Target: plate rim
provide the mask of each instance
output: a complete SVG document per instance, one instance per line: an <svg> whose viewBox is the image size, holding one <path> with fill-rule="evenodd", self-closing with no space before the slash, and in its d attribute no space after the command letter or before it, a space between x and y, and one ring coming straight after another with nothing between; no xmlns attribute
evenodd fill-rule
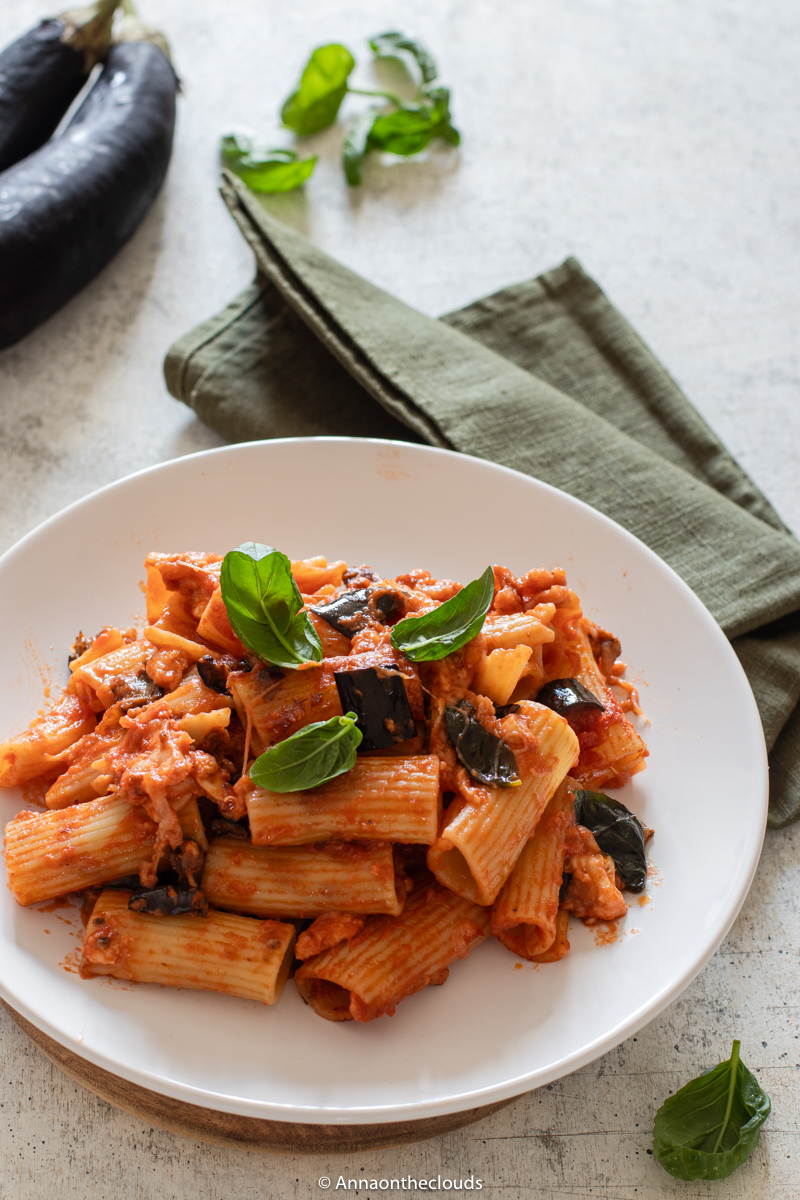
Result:
<svg viewBox="0 0 800 1200"><path fill-rule="evenodd" d="M201 1107L271 1121L340 1125L373 1124L442 1116L520 1096L570 1074L613 1049L662 1013L692 982L717 951L733 925L750 890L758 866L767 824L769 787L767 750L756 702L742 666L727 637L702 601L667 562L629 530L586 502L540 479L490 460L439 447L393 439L322 436L251 440L205 449L152 464L99 487L43 520L0 555L0 571L40 533L106 494L153 473L163 472L176 465L234 455L244 450L297 444L370 445L475 462L483 467L535 485L584 510L636 545L637 549L671 575L681 591L706 622L743 683L753 726L761 735L758 741L761 759L760 785L761 833L749 846L749 860L734 900L716 926L712 945L696 955L679 977L603 1035L559 1061L500 1083L437 1098L336 1109L314 1105L246 1099L222 1092L216 1093L125 1065L124 1069L109 1056L76 1042L13 993L0 973L0 996L32 1024L75 1055L137 1086Z"/></svg>

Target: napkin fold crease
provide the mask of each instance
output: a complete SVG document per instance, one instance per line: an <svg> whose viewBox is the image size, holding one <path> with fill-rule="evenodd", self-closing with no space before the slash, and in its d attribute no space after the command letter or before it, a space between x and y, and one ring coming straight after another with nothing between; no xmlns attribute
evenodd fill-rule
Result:
<svg viewBox="0 0 800 1200"><path fill-rule="evenodd" d="M255 255L258 277L227 308L180 339L167 354L165 373L170 393L192 407L207 424L233 441L290 436L349 435L420 441L501 463L576 495L631 531L671 565L694 590L730 638L754 690L771 756L770 825L783 827L800 815L800 544L632 328L573 258L535 279L506 289L437 320L423 315L336 262L270 214L234 176L225 173L221 194ZM702 686L702 663L686 663L687 685Z"/></svg>

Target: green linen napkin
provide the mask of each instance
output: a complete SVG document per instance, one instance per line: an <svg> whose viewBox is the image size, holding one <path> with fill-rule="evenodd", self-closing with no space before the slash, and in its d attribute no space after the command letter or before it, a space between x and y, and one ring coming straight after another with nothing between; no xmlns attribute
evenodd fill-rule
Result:
<svg viewBox="0 0 800 1200"><path fill-rule="evenodd" d="M213 428L233 441L286 436L361 435L421 441L502 463L571 493L629 529L672 566L704 602L730 639L750 680L763 722L771 763L770 825L783 827L800 815L800 545L646 346L575 260L437 320L419 313L342 266L270 215L237 179L226 172L221 193L256 257L258 278L224 310L173 345L164 364L168 388Z"/></svg>

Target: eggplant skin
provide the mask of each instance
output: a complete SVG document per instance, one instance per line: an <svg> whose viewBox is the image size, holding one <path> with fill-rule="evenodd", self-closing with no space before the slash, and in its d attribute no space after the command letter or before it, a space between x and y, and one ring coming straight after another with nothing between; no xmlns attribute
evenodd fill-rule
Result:
<svg viewBox="0 0 800 1200"><path fill-rule="evenodd" d="M61 18L43 21L0 52L0 172L35 151L49 139L86 80L85 53L61 41L67 27Z"/></svg>
<svg viewBox="0 0 800 1200"><path fill-rule="evenodd" d="M165 176L172 148L177 80L171 64L160 49L148 42L126 42L112 46L100 76L62 135L0 175L0 348L10 346L50 317L101 271L134 232L153 203Z"/></svg>

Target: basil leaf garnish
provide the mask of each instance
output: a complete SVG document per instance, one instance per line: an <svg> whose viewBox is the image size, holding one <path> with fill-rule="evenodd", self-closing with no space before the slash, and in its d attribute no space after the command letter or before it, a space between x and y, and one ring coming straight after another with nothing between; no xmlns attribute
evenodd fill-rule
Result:
<svg viewBox="0 0 800 1200"><path fill-rule="evenodd" d="M481 784L506 788L520 786L521 781L515 756L510 748L502 739L485 729L476 717L474 707L464 698L457 705L445 707L445 722L449 737L455 749L457 757L471 777Z"/></svg>
<svg viewBox="0 0 800 1200"><path fill-rule="evenodd" d="M420 616L405 618L392 628L391 644L412 661L437 661L463 646L480 632L494 596L494 577L491 565L480 577L467 585L453 597L431 611Z"/></svg>
<svg viewBox="0 0 800 1200"><path fill-rule="evenodd" d="M287 556L269 546L248 542L228 553L223 560L220 583L222 596L232 628L246 647L264 661L285 668L296 668L310 662L320 662L323 657L322 647L308 614L304 611L302 598L291 572L291 564Z"/></svg>
<svg viewBox="0 0 800 1200"><path fill-rule="evenodd" d="M429 83L437 77L437 68L434 60L429 52L416 38L398 31L389 31L369 39L369 43L376 59L384 57L400 58L405 54L409 55L419 69L423 83Z"/></svg>
<svg viewBox="0 0 800 1200"><path fill-rule="evenodd" d="M644 888L647 876L644 829L636 816L621 802L600 792L579 789L575 794L574 810L576 822L591 831L601 851L611 857L626 888L633 892L641 892Z"/></svg>
<svg viewBox="0 0 800 1200"><path fill-rule="evenodd" d="M740 1060L740 1041L734 1040L730 1058L688 1083L665 1101L656 1114L653 1133L653 1152L660 1163L672 1176L685 1181L700 1179L724 1179L744 1163L758 1143L761 1128L770 1113L771 1103L755 1077Z"/></svg>
<svg viewBox="0 0 800 1200"><path fill-rule="evenodd" d="M317 160L316 156L300 159L295 151L287 148L271 148L261 145L258 140L245 133L233 133L223 136L221 143L221 155L224 165L237 174L252 191L263 194L288 192L302 185L312 174Z"/></svg>
<svg viewBox="0 0 800 1200"><path fill-rule="evenodd" d="M350 712L341 717L334 717L327 721L310 724L266 751L256 760L250 770L250 780L259 787L276 792L293 792L318 787L352 768L356 762L356 752L363 736L356 724L356 713Z"/></svg>
<svg viewBox="0 0 800 1200"><path fill-rule="evenodd" d="M347 80L355 65L355 60L347 48L335 43L319 47L312 54L303 71L299 84L283 104L281 114L282 123L300 136L308 136L330 126L335 120L344 97L348 89Z"/></svg>

